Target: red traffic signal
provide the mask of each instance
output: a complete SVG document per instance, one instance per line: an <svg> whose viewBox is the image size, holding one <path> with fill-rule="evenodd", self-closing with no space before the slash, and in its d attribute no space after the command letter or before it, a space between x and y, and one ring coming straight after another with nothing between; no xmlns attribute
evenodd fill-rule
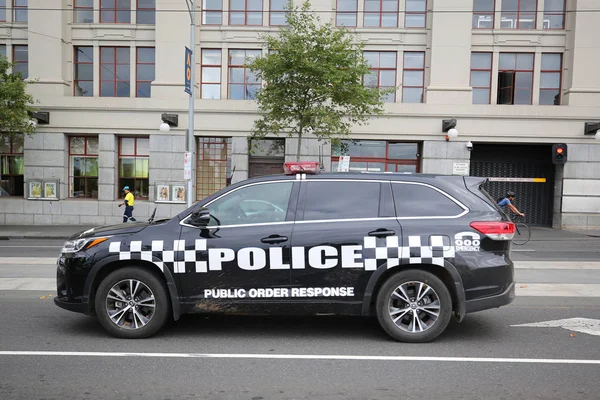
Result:
<svg viewBox="0 0 600 400"><path fill-rule="evenodd" d="M554 144L552 148L552 160L553 164L565 164L567 161L567 145L565 144Z"/></svg>

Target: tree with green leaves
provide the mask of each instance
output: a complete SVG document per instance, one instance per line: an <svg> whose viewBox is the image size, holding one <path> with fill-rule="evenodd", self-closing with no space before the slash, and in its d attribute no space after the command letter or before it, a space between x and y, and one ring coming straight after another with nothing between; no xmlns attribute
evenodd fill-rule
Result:
<svg viewBox="0 0 600 400"><path fill-rule="evenodd" d="M26 90L28 83L23 80L20 73L14 74L9 71L12 66L10 62L4 57L0 55L0 136L7 136L12 140L15 136L24 134L31 135L35 132L35 125L31 121L31 113L36 111L33 107L35 100Z"/></svg>
<svg viewBox="0 0 600 400"><path fill-rule="evenodd" d="M269 52L248 62L247 66L255 75L266 83L256 94L259 116L253 125L252 139L262 139L273 134L299 138L296 159L300 161L301 141L306 134L312 134L321 140L336 140L349 134L353 126L366 124L371 116L383 114L383 98L388 92L364 86L363 77L369 73L369 66L363 57L363 43L354 43L354 37L346 30L333 27L330 23L323 23L310 9L310 2L306 0L300 8L289 2L286 16L287 26L282 26L278 34L264 36L265 46Z"/></svg>

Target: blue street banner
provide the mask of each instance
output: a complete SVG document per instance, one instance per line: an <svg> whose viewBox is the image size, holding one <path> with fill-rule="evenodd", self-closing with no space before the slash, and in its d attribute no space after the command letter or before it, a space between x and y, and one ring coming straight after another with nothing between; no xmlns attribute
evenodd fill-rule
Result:
<svg viewBox="0 0 600 400"><path fill-rule="evenodd" d="M192 67L191 62L192 52L189 48L185 47L185 87L184 91L187 93L191 95L192 94L191 89L191 74L192 70L191 69Z"/></svg>

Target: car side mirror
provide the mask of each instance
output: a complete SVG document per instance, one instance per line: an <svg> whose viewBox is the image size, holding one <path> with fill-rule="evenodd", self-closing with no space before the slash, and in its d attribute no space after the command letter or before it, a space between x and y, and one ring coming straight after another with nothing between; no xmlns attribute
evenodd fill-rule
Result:
<svg viewBox="0 0 600 400"><path fill-rule="evenodd" d="M202 208L192 213L190 219L190 224L197 227L206 226L209 224L210 220L210 214L209 210L205 208Z"/></svg>

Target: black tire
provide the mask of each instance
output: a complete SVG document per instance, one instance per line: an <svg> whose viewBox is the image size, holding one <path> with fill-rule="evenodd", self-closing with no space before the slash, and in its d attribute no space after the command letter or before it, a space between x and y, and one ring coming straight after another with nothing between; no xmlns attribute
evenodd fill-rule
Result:
<svg viewBox="0 0 600 400"><path fill-rule="evenodd" d="M512 241L514 245L523 245L527 243L530 239L531 235L531 231L527 224L521 223L516 223L516 230L515 235Z"/></svg>
<svg viewBox="0 0 600 400"><path fill-rule="evenodd" d="M409 269L400 272L392 276L384 283L379 292L376 305L378 321L386 333L396 340L403 342L420 343L432 341L440 335L446 328L450 321L452 313L452 300L448 289L442 281L434 275L423 270ZM421 291L421 300L417 302L416 293L419 287L426 291L425 296ZM398 295L405 297L399 287L402 287L410 302L405 302ZM436 302L439 307L438 315L434 317ZM391 315L398 316L396 323ZM413 333L411 322L416 328ZM418 312L416 320L414 312ZM423 322L427 328L423 330ZM433 301L434 297L438 301ZM422 282L423 286L419 286Z"/></svg>
<svg viewBox="0 0 600 400"><path fill-rule="evenodd" d="M101 325L110 335L121 338L136 339L151 337L165 325L171 314L171 307L167 292L166 285L153 273L137 267L126 267L117 270L108 275L100 284L96 292L95 301L96 314ZM132 291L139 298L127 298ZM128 289L133 286L133 291Z"/></svg>

